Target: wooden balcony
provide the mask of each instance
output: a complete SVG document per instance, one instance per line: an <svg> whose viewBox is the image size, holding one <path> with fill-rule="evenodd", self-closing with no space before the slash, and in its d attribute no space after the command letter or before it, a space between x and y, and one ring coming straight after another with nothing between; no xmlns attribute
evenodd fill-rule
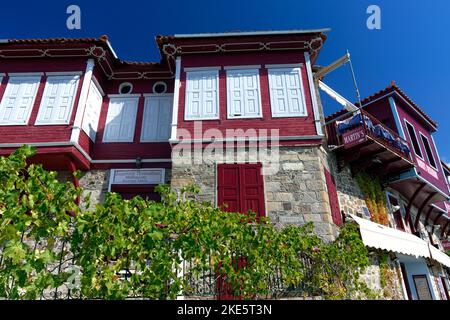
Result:
<svg viewBox="0 0 450 320"><path fill-rule="evenodd" d="M325 125L328 138L328 144L330 148L336 152L340 169L350 164L353 170L365 170L370 171L379 176L386 176L405 171L414 167L413 160L411 156L411 148L408 142L400 137L398 134L383 124L379 120L363 110L359 110L354 112L349 112L331 119Z"/></svg>

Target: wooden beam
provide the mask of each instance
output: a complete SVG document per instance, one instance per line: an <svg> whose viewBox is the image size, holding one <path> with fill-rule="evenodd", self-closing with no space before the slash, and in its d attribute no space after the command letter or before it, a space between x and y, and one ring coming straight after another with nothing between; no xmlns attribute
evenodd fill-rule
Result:
<svg viewBox="0 0 450 320"><path fill-rule="evenodd" d="M405 221L409 224L410 218L410 214L411 208L415 199L420 192L426 185L426 183L421 183L421 184L416 190L410 200L406 209ZM410 227L414 227L412 226L410 225Z"/></svg>
<svg viewBox="0 0 450 320"><path fill-rule="evenodd" d="M425 207L437 193L438 192L433 192L429 194L429 195L425 200L420 208L418 212L415 220L414 227L416 229L418 228L419 220L420 222L420 217L422 212Z"/></svg>

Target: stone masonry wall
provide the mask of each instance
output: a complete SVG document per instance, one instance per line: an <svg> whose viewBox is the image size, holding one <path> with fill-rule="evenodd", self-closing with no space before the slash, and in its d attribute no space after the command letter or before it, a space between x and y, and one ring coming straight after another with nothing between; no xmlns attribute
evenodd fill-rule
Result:
<svg viewBox="0 0 450 320"><path fill-rule="evenodd" d="M288 224L302 225L310 221L314 223L315 231L318 235L327 240L332 240L337 234L337 229L332 221L329 204L329 200L323 167L327 165L325 156L320 146L301 146L297 147L279 147L279 169L277 173L264 176L266 211L268 216L277 227ZM198 200L209 201L216 205L216 158L204 156L202 163L197 164L174 162L172 168L172 177L171 184L174 189L190 184L195 184L201 188L201 194ZM234 155L238 159L248 159L248 151L239 148ZM268 162L261 160L264 172L268 166Z"/></svg>
<svg viewBox="0 0 450 320"><path fill-rule="evenodd" d="M362 191L361 191L355 178L352 176L351 171L348 165L339 172L337 166L337 162L336 157L334 153L330 152L328 156L328 160L330 167L330 171L334 177L340 205L340 209L349 214L353 214L363 216L363 207L366 207L366 205Z"/></svg>

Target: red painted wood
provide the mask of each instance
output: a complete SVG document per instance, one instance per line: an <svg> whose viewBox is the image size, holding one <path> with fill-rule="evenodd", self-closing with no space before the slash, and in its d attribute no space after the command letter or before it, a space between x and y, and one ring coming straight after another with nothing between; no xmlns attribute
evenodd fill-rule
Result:
<svg viewBox="0 0 450 320"><path fill-rule="evenodd" d="M271 113L269 89L267 69L263 67L260 71L261 102L263 118L259 119L227 119L227 110L226 73L223 69L219 73L219 106L220 120L206 120L202 121L202 133L211 128L219 129L224 135L226 129L242 129L246 130L250 128L259 129L279 129L280 136L295 136L316 135L309 84L306 71L306 67L302 67L302 79L308 117L272 118ZM260 53L256 54L250 53L243 54L241 53L222 55L209 55L185 56L182 60L181 85L179 95L178 128L188 129L193 134L194 121L184 121L184 114L186 79L186 74L183 68L188 67L222 66L237 65L251 65L305 63L304 56L301 52L290 53L272 52L270 53Z"/></svg>
<svg viewBox="0 0 450 320"><path fill-rule="evenodd" d="M93 150L94 146L94 143L89 137L83 130L80 130L80 134L79 136L78 143L83 150L92 157Z"/></svg>
<svg viewBox="0 0 450 320"><path fill-rule="evenodd" d="M332 216L333 221L336 225L341 226L342 226L342 216L340 210L339 202L337 192L336 186L334 178L329 171L325 168L324 169L325 175L327 187L328 187L328 191L330 204L330 208Z"/></svg>
<svg viewBox="0 0 450 320"><path fill-rule="evenodd" d="M229 212L237 212L246 213L250 210L256 213L258 218L265 216L264 192L263 179L261 172L262 164L221 164L217 166L218 174L217 178L218 188L218 202L219 206L225 205L227 206L223 209Z"/></svg>
<svg viewBox="0 0 450 320"><path fill-rule="evenodd" d="M92 171L93 170L99 170L118 169L136 169L136 164L134 163L92 163L90 167ZM172 166L171 162L157 162L153 163L143 163L141 167L144 168L163 168L170 169Z"/></svg>
<svg viewBox="0 0 450 320"><path fill-rule="evenodd" d="M405 103L397 98L395 98L400 121L407 139L410 143L412 145L405 122L405 119L414 126L418 142L422 152L423 160L418 157L413 150L411 151L413 159L416 165L416 169L420 176L438 188L446 194L450 194L446 181L446 178L439 163L439 158L430 133L429 129L418 120L411 111L409 106L404 104ZM428 160L426 154L421 138L420 133L422 133L428 140L433 153L434 158L438 167L437 170L432 169ZM432 170L426 170L419 166L420 162L424 163ZM434 172L437 178L433 176L430 172Z"/></svg>

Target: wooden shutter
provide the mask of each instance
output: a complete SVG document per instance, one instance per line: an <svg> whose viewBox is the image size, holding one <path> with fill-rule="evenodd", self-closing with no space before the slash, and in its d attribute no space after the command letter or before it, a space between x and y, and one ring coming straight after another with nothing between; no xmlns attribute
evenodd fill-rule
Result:
<svg viewBox="0 0 450 320"><path fill-rule="evenodd" d="M69 118L72 110L78 82L79 76L48 76L46 84L36 123L49 124L65 124L69 123Z"/></svg>
<svg viewBox="0 0 450 320"><path fill-rule="evenodd" d="M236 118L243 117L241 118L257 117L261 116L260 88L259 81L259 69L249 69L247 70L227 70L227 84L228 116L230 118Z"/></svg>
<svg viewBox="0 0 450 320"><path fill-rule="evenodd" d="M218 172L217 171L218 192L218 202L219 206L226 205L225 210L229 212L240 212L240 204L241 200L240 198L239 169L239 165L229 164L222 164L217 166Z"/></svg>
<svg viewBox="0 0 450 320"><path fill-rule="evenodd" d="M262 167L261 164L220 164L217 168L218 202L219 206L226 204L227 206L226 211L231 212L237 212L246 213L250 210L256 213L258 217L265 216L264 192L263 179L261 172Z"/></svg>
<svg viewBox="0 0 450 320"><path fill-rule="evenodd" d="M34 102L40 81L40 76L28 77L10 77L0 106L0 123L5 124L26 124Z"/></svg>
<svg viewBox="0 0 450 320"><path fill-rule="evenodd" d="M116 98L111 98L110 101L105 127L105 131L103 139L103 142L133 142L136 119L137 107L139 98L123 98L120 97Z"/></svg>
<svg viewBox="0 0 450 320"><path fill-rule="evenodd" d="M263 183L263 178L261 172L262 164L244 164L240 166L240 180L242 188L241 189L242 194L241 197L241 212L247 213L250 210L256 213L258 217L265 216L264 192Z"/></svg>
<svg viewBox="0 0 450 320"><path fill-rule="evenodd" d="M186 97L185 118L189 120L202 119L214 119L218 118L218 70L209 70L207 71L193 71L187 72L186 81L187 82L186 89Z"/></svg>
<svg viewBox="0 0 450 320"><path fill-rule="evenodd" d="M154 141L167 141L170 137L170 132L172 108L172 104L173 100L172 97L147 97L145 101L143 121L142 126L141 141L145 142Z"/></svg>
<svg viewBox="0 0 450 320"><path fill-rule="evenodd" d="M325 168L324 169L326 181L326 182L328 189L329 199L331 212L333 221L336 225L341 226L342 224L342 216L340 210L338 197L335 182L333 177L329 171Z"/></svg>
<svg viewBox="0 0 450 320"><path fill-rule="evenodd" d="M102 95L96 85L91 81L88 97L87 99L85 112L83 117L82 128L88 135L92 141L95 141L98 125L103 98Z"/></svg>
<svg viewBox="0 0 450 320"><path fill-rule="evenodd" d="M269 79L271 107L273 116L307 116L303 85L301 77L301 68L280 68L278 69L269 69Z"/></svg>

